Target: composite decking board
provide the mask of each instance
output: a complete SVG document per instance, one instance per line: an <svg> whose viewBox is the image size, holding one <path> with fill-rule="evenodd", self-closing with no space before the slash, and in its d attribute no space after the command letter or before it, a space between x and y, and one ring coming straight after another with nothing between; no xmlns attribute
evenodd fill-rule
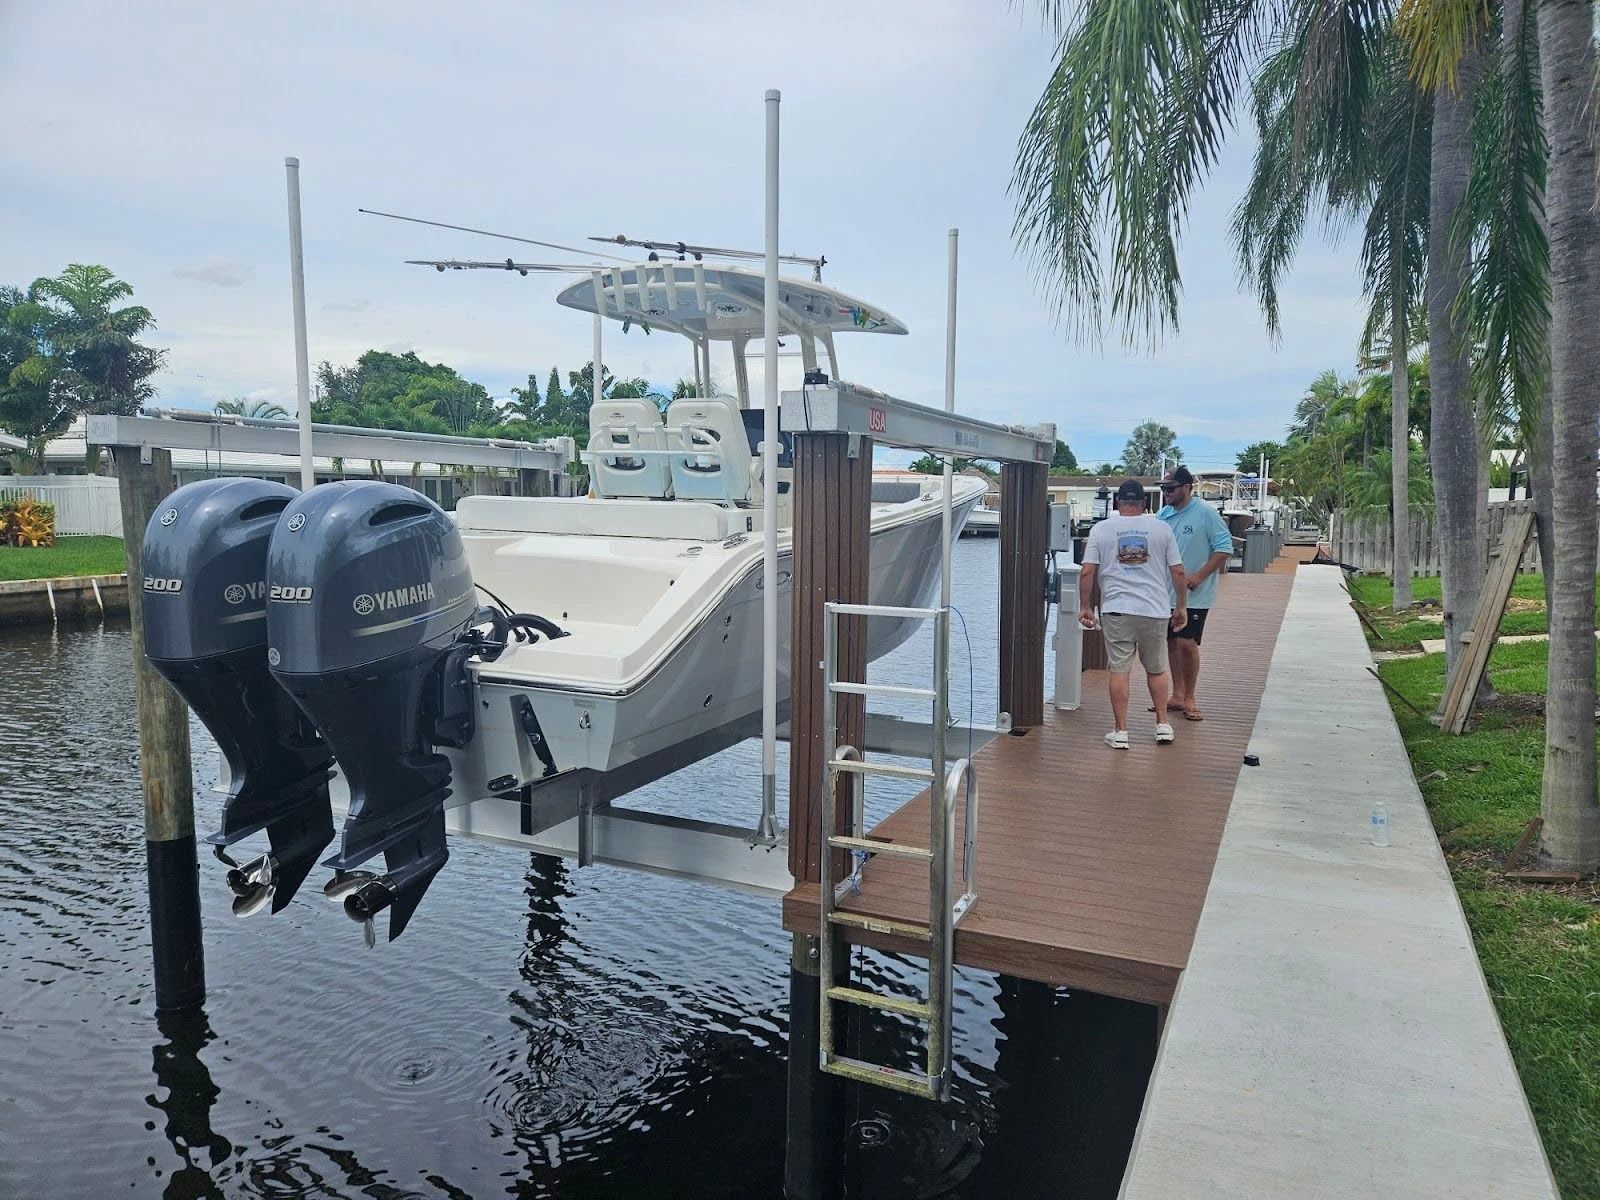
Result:
<svg viewBox="0 0 1600 1200"><path fill-rule="evenodd" d="M1046 705L1041 726L1023 735L996 738L973 756L980 784L979 899L956 932L955 954L960 964L1156 1004L1168 1002L1189 954L1246 746L1249 740L1300 549L1292 546L1267 574L1231 574L1222 581L1216 608L1207 626L1200 690L1204 722L1175 721L1177 742L1157 747L1141 671L1134 674L1130 711L1131 751L1111 751L1101 740L1111 723L1105 673L1085 672L1082 709L1064 714ZM926 868L904 860L876 859L865 868L860 892L841 906L874 917L924 922L927 918ZM928 844L928 799L926 790L876 826L871 834L903 844ZM815 883L791 890L782 905L785 928L810 931L818 919ZM851 930L848 937L879 948L917 953L911 941ZM963 821L958 810L956 848L959 865Z"/></svg>

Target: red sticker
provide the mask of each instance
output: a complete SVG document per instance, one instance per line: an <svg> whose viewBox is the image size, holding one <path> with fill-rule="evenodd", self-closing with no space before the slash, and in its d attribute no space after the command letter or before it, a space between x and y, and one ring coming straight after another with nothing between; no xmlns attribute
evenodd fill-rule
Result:
<svg viewBox="0 0 1600 1200"><path fill-rule="evenodd" d="M886 431L886 410L875 407L869 407L869 432L881 433Z"/></svg>

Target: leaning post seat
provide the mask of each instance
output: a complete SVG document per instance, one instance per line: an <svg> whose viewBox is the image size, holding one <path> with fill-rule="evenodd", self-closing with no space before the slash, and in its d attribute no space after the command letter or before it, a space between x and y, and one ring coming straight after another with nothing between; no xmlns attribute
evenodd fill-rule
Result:
<svg viewBox="0 0 1600 1200"><path fill-rule="evenodd" d="M590 462L596 493L601 497L665 499L670 495L671 477L666 457L667 436L658 411L651 401L637 398L607 398L591 406L589 451L596 456ZM638 456L626 454L629 449L648 452Z"/></svg>
<svg viewBox="0 0 1600 1200"><path fill-rule="evenodd" d="M674 401L667 410L666 430L673 443L670 459L673 490L679 499L709 499L722 504L749 504L752 481L752 456L739 403L728 395L702 398L687 398Z"/></svg>

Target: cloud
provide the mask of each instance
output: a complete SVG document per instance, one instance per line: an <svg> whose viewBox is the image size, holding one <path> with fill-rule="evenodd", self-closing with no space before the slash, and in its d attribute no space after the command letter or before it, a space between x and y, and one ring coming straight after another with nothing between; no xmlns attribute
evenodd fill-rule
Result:
<svg viewBox="0 0 1600 1200"><path fill-rule="evenodd" d="M236 288L246 285L254 279L255 269L250 263L211 256L196 264L175 267L171 272L176 278L188 279L224 288Z"/></svg>
<svg viewBox="0 0 1600 1200"><path fill-rule="evenodd" d="M357 314L367 312L372 306L372 301L365 299L360 299L343 302L331 301L325 303L321 306L323 312L332 313L348 313Z"/></svg>

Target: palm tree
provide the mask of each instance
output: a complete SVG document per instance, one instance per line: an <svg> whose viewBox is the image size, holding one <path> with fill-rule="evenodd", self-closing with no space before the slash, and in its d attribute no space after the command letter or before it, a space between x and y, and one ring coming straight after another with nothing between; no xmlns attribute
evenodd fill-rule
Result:
<svg viewBox="0 0 1600 1200"><path fill-rule="evenodd" d="M1236 212L1233 227L1243 277L1254 284L1272 333L1278 333L1277 283L1290 262L1314 207L1325 225L1364 221L1361 264L1370 305L1362 349L1371 358L1381 338L1389 369L1389 445L1410 446L1408 320L1423 277L1428 210L1430 105L1410 80L1405 50L1386 19L1347 21L1333 37L1320 21L1310 21L1265 60L1252 92L1259 142L1250 184ZM1296 414L1296 427L1303 436L1314 433L1316 421L1339 404L1355 418L1363 436L1363 464L1370 464L1378 407L1375 390L1343 391L1337 401L1314 392L1331 393L1337 379L1321 377ZM1394 607L1412 604L1408 494L1409 453L1392 454L1388 495L1403 498L1392 506Z"/></svg>
<svg viewBox="0 0 1600 1200"><path fill-rule="evenodd" d="M1551 294L1549 395L1553 433L1555 565L1549 617L1550 636L1542 810L1545 820L1541 850L1552 866L1590 872L1600 869L1600 806L1597 802L1594 720L1596 655L1594 629L1596 542L1600 529L1595 480L1600 441L1594 391L1600 372L1600 240L1594 114L1597 75L1593 0L1537 0L1538 44L1549 152L1545 201L1548 224Z"/></svg>
<svg viewBox="0 0 1600 1200"><path fill-rule="evenodd" d="M1427 296L1432 392L1430 453L1436 498L1436 528L1439 542L1447 664L1453 670L1461 645L1460 636L1472 621L1487 568L1487 487L1489 439L1482 432L1486 420L1472 381L1473 343L1468 297L1474 259L1468 190L1474 163L1474 109L1480 85L1492 61L1484 48L1490 33L1490 7L1482 0L1403 0L1396 22L1408 44L1415 77L1433 96Z"/></svg>
<svg viewBox="0 0 1600 1200"><path fill-rule="evenodd" d="M262 399L250 400L246 398L235 399L216 402L213 411L219 415L234 415L250 419L271 420L288 420L292 416L288 410L276 402Z"/></svg>

